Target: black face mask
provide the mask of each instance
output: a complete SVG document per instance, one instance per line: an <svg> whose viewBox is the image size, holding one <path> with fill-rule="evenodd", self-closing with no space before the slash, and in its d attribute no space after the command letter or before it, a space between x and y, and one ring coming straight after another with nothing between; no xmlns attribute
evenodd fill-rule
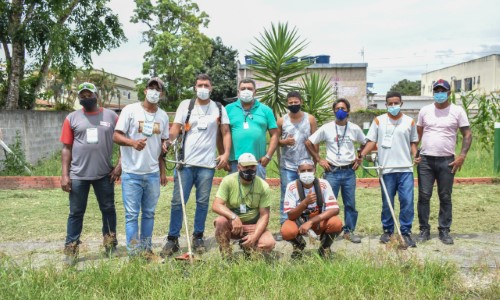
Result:
<svg viewBox="0 0 500 300"><path fill-rule="evenodd" d="M289 105L287 108L291 111L289 112L295 113L299 112L301 109L301 105L299 104L295 105Z"/></svg>
<svg viewBox="0 0 500 300"><path fill-rule="evenodd" d="M93 98L90 98L80 99L80 104L83 108L84 106L85 111L92 111L97 105L97 100L94 96Z"/></svg>
<svg viewBox="0 0 500 300"><path fill-rule="evenodd" d="M256 175L256 171L251 169L250 169L243 171L239 171L239 176L243 179L247 181L253 181Z"/></svg>

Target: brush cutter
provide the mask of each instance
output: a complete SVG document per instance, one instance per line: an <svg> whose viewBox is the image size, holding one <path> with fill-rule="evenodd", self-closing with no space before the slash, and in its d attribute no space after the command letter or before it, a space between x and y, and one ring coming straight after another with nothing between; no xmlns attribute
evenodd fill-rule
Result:
<svg viewBox="0 0 500 300"><path fill-rule="evenodd" d="M400 242L399 247L401 249L407 249L408 247L402 235L399 224L396 218L394 210L392 205L390 199L383 177L383 169L401 169L413 167L413 165L409 166L380 166L378 162L378 158L376 153L372 153L371 156L367 156L367 160L374 163L374 167L369 167L361 166L367 170L376 170L381 184L382 189L385 195L385 197L397 230Z"/></svg>

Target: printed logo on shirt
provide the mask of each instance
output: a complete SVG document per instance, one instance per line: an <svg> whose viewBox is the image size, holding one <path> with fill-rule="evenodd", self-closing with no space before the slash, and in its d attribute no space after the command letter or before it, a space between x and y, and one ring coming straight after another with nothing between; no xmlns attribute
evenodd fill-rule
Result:
<svg viewBox="0 0 500 300"><path fill-rule="evenodd" d="M100 121L100 125L102 126L109 127L112 125L108 122L104 121Z"/></svg>
<svg viewBox="0 0 500 300"><path fill-rule="evenodd" d="M160 123L158 122L154 122L153 129L153 134L159 134L161 133L160 128ZM141 133L143 132L144 128L144 121L139 121L139 127L138 132Z"/></svg>

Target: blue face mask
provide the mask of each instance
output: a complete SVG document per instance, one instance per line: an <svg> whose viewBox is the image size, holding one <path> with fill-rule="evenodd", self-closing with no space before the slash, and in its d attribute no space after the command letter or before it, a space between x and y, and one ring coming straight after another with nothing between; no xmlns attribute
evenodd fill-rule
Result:
<svg viewBox="0 0 500 300"><path fill-rule="evenodd" d="M437 103L441 104L447 101L448 99L448 93L446 92L435 92L434 95L434 99Z"/></svg>
<svg viewBox="0 0 500 300"><path fill-rule="evenodd" d="M387 109L388 112L393 116L397 116L399 114L401 106L399 105L392 105L394 106L389 106Z"/></svg>
<svg viewBox="0 0 500 300"><path fill-rule="evenodd" d="M335 111L336 120L337 119L341 121L345 119L348 115L348 112L344 111L343 109L339 109L336 113Z"/></svg>

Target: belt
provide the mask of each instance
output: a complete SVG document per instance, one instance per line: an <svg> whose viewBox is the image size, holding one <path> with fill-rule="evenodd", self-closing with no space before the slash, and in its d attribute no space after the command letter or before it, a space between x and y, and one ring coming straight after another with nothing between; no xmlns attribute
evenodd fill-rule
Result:
<svg viewBox="0 0 500 300"><path fill-rule="evenodd" d="M454 159L455 156L454 155L448 156L435 156L423 155L419 155L428 159Z"/></svg>
<svg viewBox="0 0 500 300"><path fill-rule="evenodd" d="M341 169L339 170L346 169L352 169L352 168L354 164L353 162L352 164L341 166L337 166L330 164L330 165L333 171L334 170L338 170Z"/></svg>

